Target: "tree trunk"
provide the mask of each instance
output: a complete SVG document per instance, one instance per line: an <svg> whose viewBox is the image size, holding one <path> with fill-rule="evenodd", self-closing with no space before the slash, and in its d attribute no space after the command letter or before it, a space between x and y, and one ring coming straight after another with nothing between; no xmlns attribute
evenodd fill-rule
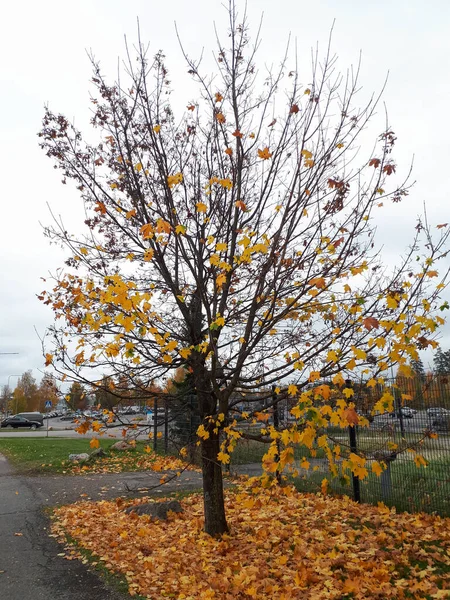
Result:
<svg viewBox="0 0 450 600"><path fill-rule="evenodd" d="M202 460L203 491L205 526L205 532L212 536L217 536L227 532L228 528L226 520L224 502L222 471L220 463L216 460L220 447L219 436L211 431L208 440L201 440Z"/></svg>

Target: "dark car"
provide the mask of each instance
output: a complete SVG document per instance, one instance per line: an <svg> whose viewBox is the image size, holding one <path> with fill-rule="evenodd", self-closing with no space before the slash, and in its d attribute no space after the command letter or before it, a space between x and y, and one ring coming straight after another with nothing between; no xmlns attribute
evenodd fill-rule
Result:
<svg viewBox="0 0 450 600"><path fill-rule="evenodd" d="M8 417L1 422L1 427L3 428L10 427L14 428L25 427L35 430L43 426L43 424L41 421L37 421L31 420L22 416L16 415L14 416Z"/></svg>
<svg viewBox="0 0 450 600"><path fill-rule="evenodd" d="M62 421L73 421L80 417L79 416L73 413L67 413L59 418Z"/></svg>

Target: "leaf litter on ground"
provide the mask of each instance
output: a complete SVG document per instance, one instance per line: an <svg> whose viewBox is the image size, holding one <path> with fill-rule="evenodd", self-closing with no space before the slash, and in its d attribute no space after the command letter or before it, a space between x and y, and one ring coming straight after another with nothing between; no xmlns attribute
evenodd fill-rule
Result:
<svg viewBox="0 0 450 600"><path fill-rule="evenodd" d="M383 505L374 506L355 503L347 497L339 498L318 494L301 494L288 486L263 489L256 478L240 482L239 488L226 491L226 507L230 533L214 539L203 532L203 508L201 495L195 494L184 498L181 502L184 512L180 514L169 513L168 521L154 521L147 515L126 514L124 509L132 504L154 501L150 498L126 501L81 502L55 509L52 533L66 544L67 558L81 557L85 549L108 569L126 578L130 594L151 598L174 598L178 600L214 599L225 600L237 598L262 600L323 599L450 598L450 519L424 514L397 513Z"/></svg>

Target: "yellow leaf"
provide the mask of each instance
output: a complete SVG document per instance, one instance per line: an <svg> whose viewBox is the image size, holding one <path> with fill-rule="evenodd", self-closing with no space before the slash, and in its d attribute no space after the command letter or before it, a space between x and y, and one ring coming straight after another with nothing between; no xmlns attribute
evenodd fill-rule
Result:
<svg viewBox="0 0 450 600"><path fill-rule="evenodd" d="M335 385L344 385L345 383L345 381L341 373L339 372L333 376L332 381Z"/></svg>
<svg viewBox="0 0 450 600"><path fill-rule="evenodd" d="M167 183L169 187L170 188L171 188L180 183L183 181L183 174L180 172L176 174L168 176L167 179Z"/></svg>
<svg viewBox="0 0 450 600"><path fill-rule="evenodd" d="M416 454L415 458L414 456L414 461L417 467L422 467L420 466L427 467L428 464L424 457L422 455Z"/></svg>
<svg viewBox="0 0 450 600"><path fill-rule="evenodd" d="M185 234L186 232L186 226L180 224L176 226L175 230L176 234Z"/></svg>
<svg viewBox="0 0 450 600"><path fill-rule="evenodd" d="M161 126L158 124L153 127L153 131L157 134L159 134L160 130L161 130Z"/></svg>
<svg viewBox="0 0 450 600"><path fill-rule="evenodd" d="M226 281L226 274L224 273L220 273L216 279L216 285L219 289L222 288L222 287Z"/></svg>
<svg viewBox="0 0 450 600"><path fill-rule="evenodd" d="M151 249L147 249L144 254L144 261L148 262L149 261L153 258L154 254L154 251Z"/></svg>
<svg viewBox="0 0 450 600"><path fill-rule="evenodd" d="M346 367L347 369L352 370L356 367L356 363L354 359L353 358L347 362Z"/></svg>
<svg viewBox="0 0 450 600"><path fill-rule="evenodd" d="M90 447L93 448L98 448L99 446L99 440L96 438L94 438L90 440Z"/></svg>
<svg viewBox="0 0 450 600"><path fill-rule="evenodd" d="M184 359L187 359L191 353L192 352L191 348L182 348L179 352L180 356Z"/></svg>
<svg viewBox="0 0 450 600"><path fill-rule="evenodd" d="M309 376L309 381L312 382L316 381L320 379L320 372L318 371L312 371Z"/></svg>
<svg viewBox="0 0 450 600"><path fill-rule="evenodd" d="M230 461L230 455L221 451L221 452L218 453L217 457L218 461L222 463L223 464L228 464Z"/></svg>
<svg viewBox="0 0 450 600"><path fill-rule="evenodd" d="M386 299L386 303L388 308L392 309L396 309L398 306L398 302L392 295L388 295Z"/></svg>
<svg viewBox="0 0 450 600"><path fill-rule="evenodd" d="M335 363L339 360L336 351L332 350L330 350L327 355L327 361L333 362Z"/></svg>
<svg viewBox="0 0 450 600"><path fill-rule="evenodd" d="M304 457L303 457L301 462L300 463L300 467L304 469L308 470L310 466L310 464L306 458Z"/></svg>
<svg viewBox="0 0 450 600"><path fill-rule="evenodd" d="M362 360L366 359L366 352L354 346L351 347L356 359Z"/></svg>
<svg viewBox="0 0 450 600"><path fill-rule="evenodd" d="M135 165L135 168L138 173L139 172L141 171L143 167L141 163L140 162Z"/></svg>
<svg viewBox="0 0 450 600"><path fill-rule="evenodd" d="M207 205L205 203L201 202L197 202L196 205L197 212L202 213L206 213L207 209Z"/></svg>
<svg viewBox="0 0 450 600"><path fill-rule="evenodd" d="M221 242L216 244L216 251L221 252L222 252L226 251L228 246L227 245L226 243Z"/></svg>
<svg viewBox="0 0 450 600"><path fill-rule="evenodd" d="M379 461L374 461L372 464L372 471L379 477L384 470L383 465L378 462Z"/></svg>

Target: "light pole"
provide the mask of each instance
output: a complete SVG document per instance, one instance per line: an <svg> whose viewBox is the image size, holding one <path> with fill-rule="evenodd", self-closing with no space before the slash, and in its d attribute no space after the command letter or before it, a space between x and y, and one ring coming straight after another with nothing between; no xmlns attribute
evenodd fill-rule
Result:
<svg viewBox="0 0 450 600"><path fill-rule="evenodd" d="M8 381L7 385L9 390L9 386L10 378L13 377L19 377L20 379L21 375L9 375L8 377ZM16 408L15 412L17 412L17 398L16 401Z"/></svg>

